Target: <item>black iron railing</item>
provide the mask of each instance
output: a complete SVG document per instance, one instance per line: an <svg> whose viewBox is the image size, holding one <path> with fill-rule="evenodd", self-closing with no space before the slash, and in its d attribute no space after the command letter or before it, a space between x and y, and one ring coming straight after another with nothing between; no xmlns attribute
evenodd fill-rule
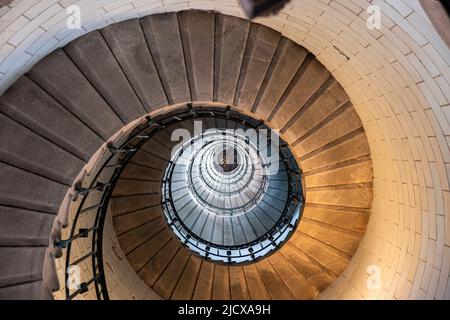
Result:
<svg viewBox="0 0 450 320"><path fill-rule="evenodd" d="M144 122L120 138L113 144L109 144L106 151L96 165L96 169L91 174L92 178L75 188L79 203L71 224L69 238L55 242L55 247L65 250L65 270L65 292L67 300L71 300L82 294L94 289L98 300L109 300L104 271L102 244L104 223L108 207L114 187L127 163L140 147L156 132L160 130L161 126L149 117ZM85 248L80 256L72 257L72 249L74 245ZM79 279L79 276L90 274L89 279ZM75 270L83 265L83 273L75 272ZM90 271L86 270L90 264Z"/></svg>
<svg viewBox="0 0 450 320"><path fill-rule="evenodd" d="M67 300L72 300L94 289L97 300L108 300L109 298L103 262L103 233L106 215L113 190L124 168L138 150L156 133L171 123L183 120L209 117L220 118L225 121L232 120L257 129L265 123L238 113L229 108L211 107L201 107L193 108L189 105L185 108L180 108L174 111L158 115L153 118L147 117L139 124L128 132L124 134L113 143L108 145L103 155L99 157L89 177L84 179L83 183L76 187L76 210L69 224L70 228L70 235L65 239L55 242L55 247L65 250L65 292ZM288 166L290 178L289 191L290 199L285 208L285 218L274 229L280 229L282 224L285 230L294 228L301 215L303 204L301 180L301 173L296 165L296 161L290 161L289 157L293 157L289 150L289 156L283 158L284 163ZM82 275L87 279L73 279L72 269L83 266ZM267 241L276 246L278 239L269 236L258 241ZM173 208L168 199L162 202L164 208ZM173 164L168 163L166 173L170 176ZM73 246L77 246L77 255L73 254ZM204 257L208 256L208 249L204 248ZM249 251L250 256L255 254Z"/></svg>
<svg viewBox="0 0 450 320"><path fill-rule="evenodd" d="M174 171L179 158L183 156L184 151L183 147L190 148L191 144L188 142L179 149L169 163L164 173L162 192L164 213L171 229L183 243L193 251L205 258L230 264L237 263L246 263L255 261L278 249L284 243L289 239L298 224L301 217L304 205L304 201L302 183L302 174L295 158L285 142L281 142L279 152L280 158L288 177L288 197L282 213L280 217L272 228L262 236L253 241L241 245L231 246L219 245L206 240L191 231L185 224L178 213L172 195L172 184ZM263 129L270 130L263 123L251 121L245 123L247 127L258 130ZM237 115L237 118L228 115L228 119L231 118L240 122L242 115ZM216 113L214 117L219 118L226 116L221 113ZM249 208L243 207L238 209L245 213ZM205 140L204 145L209 145L208 140ZM192 181L188 182L192 185Z"/></svg>

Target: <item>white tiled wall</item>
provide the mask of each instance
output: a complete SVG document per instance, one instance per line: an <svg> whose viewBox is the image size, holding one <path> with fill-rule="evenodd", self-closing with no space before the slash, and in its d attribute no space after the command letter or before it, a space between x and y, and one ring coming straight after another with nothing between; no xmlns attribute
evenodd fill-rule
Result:
<svg viewBox="0 0 450 320"><path fill-rule="evenodd" d="M277 16L258 20L278 30L312 51L346 89L363 121L371 147L375 174L373 208L368 229L360 248L345 272L321 297L326 298L373 298L394 299L417 298L450 298L450 192L449 187L450 163L450 50L439 37L416 0L294 0ZM214 9L227 14L244 16L236 0L15 0L8 6L0 9L0 92L4 91L17 77L54 49L91 30L125 19L159 12L184 10L189 8ZM83 30L67 30L65 8L75 3L82 8ZM366 29L367 8L371 3L379 5L383 11L381 31ZM381 289L370 290L367 285L368 275L366 271L369 265L378 265L381 271ZM349 57L348 62L342 53Z"/></svg>

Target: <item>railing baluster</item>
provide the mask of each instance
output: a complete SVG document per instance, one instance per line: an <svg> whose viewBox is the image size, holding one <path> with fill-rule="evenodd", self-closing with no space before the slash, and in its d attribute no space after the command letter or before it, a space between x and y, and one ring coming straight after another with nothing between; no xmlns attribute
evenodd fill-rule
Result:
<svg viewBox="0 0 450 320"><path fill-rule="evenodd" d="M60 248L62 249L67 247L68 245L74 241L79 238L87 238L90 232L96 229L98 227L93 227L88 229L86 228L81 228L79 229L79 233L65 240L56 241L54 244L55 247Z"/></svg>
<svg viewBox="0 0 450 320"><path fill-rule="evenodd" d="M102 183L98 181L97 181L95 186L89 188L85 188L81 186L79 186L75 187L75 191L84 196L85 195L92 191L98 191L102 192L104 189L106 187L110 185L110 183Z"/></svg>

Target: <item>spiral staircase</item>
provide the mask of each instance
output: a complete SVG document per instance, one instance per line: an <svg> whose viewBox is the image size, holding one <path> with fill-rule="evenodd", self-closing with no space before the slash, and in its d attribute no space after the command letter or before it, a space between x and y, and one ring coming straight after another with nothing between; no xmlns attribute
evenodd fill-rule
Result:
<svg viewBox="0 0 450 320"><path fill-rule="evenodd" d="M50 298L65 282L56 272L55 258L65 257L68 266L93 258L93 272L84 268L82 276L92 280L79 290L68 292L67 298L88 298L87 291L104 291L97 298L107 298L109 270L102 267L102 220L95 219L95 228L83 225L80 237L73 237L78 229L74 216L103 214L111 218L120 248L114 250L125 256L128 266L156 296L163 299L314 299L342 273L357 249L365 230L371 206L373 177L369 146L361 121L343 88L310 52L272 29L246 20L209 11L188 10L176 13L158 14L117 23L79 38L47 56L11 86L0 99L0 247L2 259L0 274L0 298ZM248 168L263 172L264 165L245 167L245 157L231 170L214 166L210 144L201 147L202 153L172 167L173 151L178 142L170 139L175 129L184 129L195 135L194 121L201 121L205 130L212 129L215 142L224 131L244 127L278 129L290 161L281 161L279 176L266 178ZM206 214L205 205L227 212L233 201L244 216ZM105 196L97 207L84 197L99 190ZM273 236L283 220L288 231L274 243ZM255 256L253 247L260 244L268 240L267 250ZM88 184L109 174L110 185ZM296 173L296 190L291 190L292 171ZM125 132L127 148L119 148ZM102 167L96 166L103 157L109 157ZM240 179L234 181L227 170ZM248 193L239 192L240 188L248 188ZM254 204L242 211L247 202ZM101 243L91 244L92 237Z"/></svg>

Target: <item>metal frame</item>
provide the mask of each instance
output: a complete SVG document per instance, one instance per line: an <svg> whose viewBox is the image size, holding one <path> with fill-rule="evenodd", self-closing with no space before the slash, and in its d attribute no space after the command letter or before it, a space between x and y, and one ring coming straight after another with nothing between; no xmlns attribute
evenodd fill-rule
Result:
<svg viewBox="0 0 450 320"><path fill-rule="evenodd" d="M289 184L288 193L288 199L282 214L278 221L267 233L255 240L249 243L237 246L224 246L212 243L203 239L192 232L190 230L179 217L172 196L172 186L171 182L175 167L176 159L183 154L183 149L178 150L176 156L170 161L163 175L162 202L165 215L170 228L187 247L202 257L227 264L244 263L254 262L274 252L289 239L299 222L304 208L304 200L302 182L302 173L291 151L286 143L283 140L280 146L280 157L285 167L288 177ZM214 118L225 118L234 120L240 122L242 115L237 113L233 115L216 112ZM255 124L248 122L247 125L251 128L257 130L266 128L263 123L259 122ZM202 116L208 118L208 114Z"/></svg>
<svg viewBox="0 0 450 320"><path fill-rule="evenodd" d="M131 133L119 139L116 145L108 145L108 149L100 162L101 164L98 169L88 187L77 186L75 190L78 196L82 197L80 204L73 219L69 238L64 240L56 241L54 244L55 248L66 249L65 274L65 285L66 300L71 300L79 295L89 291L92 284L94 285L96 294L98 300L109 300L108 292L105 278L103 262L103 232L104 224L108 207L114 187L118 180L124 168L132 157L146 141L150 139L153 134L159 130L161 126L154 122L151 118L147 118L147 120L143 125L139 125L131 131ZM77 289L71 289L68 285L70 276L69 271L71 267L78 265L91 257L91 264L92 278L84 281L77 285ZM71 253L72 245L76 240L89 237L92 236L91 246L89 252L74 261L71 261ZM95 222L89 227L80 227L80 218L85 215L89 215ZM87 205L87 199L94 194L102 198L96 205ZM101 182L106 172L112 170L108 182Z"/></svg>
<svg viewBox="0 0 450 320"><path fill-rule="evenodd" d="M109 300L108 292L103 262L103 232L105 220L113 190L125 167L137 151L156 133L169 124L177 121L202 117L217 117L227 120L231 119L256 129L264 125L264 122L239 113L228 108L214 107L199 107L194 109L190 104L185 108L181 108L164 114L158 115L153 118L147 117L145 121L120 138L113 144L108 144L108 149L97 163L96 170L89 176L94 177L89 181L85 181L86 186L80 185L75 188L77 195L81 200L74 217L71 223L70 236L66 239L54 242L55 248L66 250L65 273L65 291L67 300L71 300L84 293L91 290L93 285L98 300ZM296 202L295 207L290 209L297 218L295 225L289 226L293 229L300 219L302 213L304 200L301 183L301 171L297 168L288 169L289 175L293 174L299 177L297 185L293 180L289 185L290 203L293 198ZM77 265L91 258L91 265L92 278L84 280L74 289L69 288L69 268ZM92 238L88 252L82 256L75 259L71 256L73 244L80 239L87 239L90 235ZM93 221L92 225L82 226L82 217L90 217ZM91 205L88 200L91 195L101 199L98 203ZM292 196L292 189L296 184L300 191L296 196ZM170 162L165 171L169 173L172 166ZM273 243L273 239L260 239ZM161 203L165 206L171 201ZM288 203L284 211L289 209Z"/></svg>

